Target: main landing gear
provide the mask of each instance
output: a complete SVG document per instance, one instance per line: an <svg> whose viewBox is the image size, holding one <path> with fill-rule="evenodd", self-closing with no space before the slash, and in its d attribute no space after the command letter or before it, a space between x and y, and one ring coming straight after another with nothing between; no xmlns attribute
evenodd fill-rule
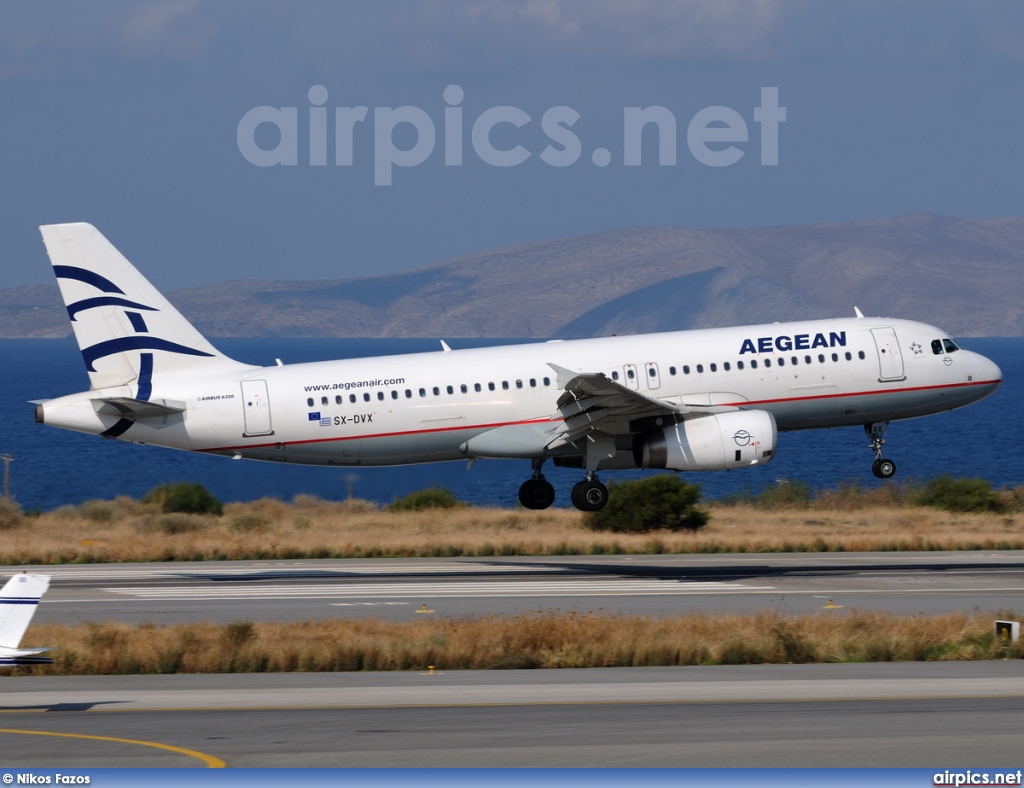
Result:
<svg viewBox="0 0 1024 788"><path fill-rule="evenodd" d="M895 474L896 468L895 462L883 457L882 446L887 443L882 437L888 425L888 421L864 425L864 429L871 442L869 446L875 453L876 458L872 466L872 472L877 478L884 479L890 478Z"/></svg>
<svg viewBox="0 0 1024 788"><path fill-rule="evenodd" d="M576 484L571 491L571 501L575 508L587 512L594 512L599 511L605 507L608 501L608 488L600 482L595 473L589 472L585 479Z"/></svg>
<svg viewBox="0 0 1024 788"><path fill-rule="evenodd" d="M520 486L519 493L519 501L526 509L539 510L551 507L555 497L554 487L546 480L541 471L542 460L532 460L534 475Z"/></svg>
<svg viewBox="0 0 1024 788"><path fill-rule="evenodd" d="M541 471L543 460L534 459L532 463L533 467L533 476L522 484L519 490L519 501L526 509L537 510L546 509L552 505L555 497L554 488L544 477ZM608 491L606 486L600 482L594 472L588 472L585 478L572 488L571 499L573 506L582 511L593 512L603 509L608 501Z"/></svg>

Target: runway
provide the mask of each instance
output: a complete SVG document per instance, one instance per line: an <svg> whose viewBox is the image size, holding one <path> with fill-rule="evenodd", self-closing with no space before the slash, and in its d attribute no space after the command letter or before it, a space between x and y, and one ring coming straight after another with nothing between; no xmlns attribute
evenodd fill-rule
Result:
<svg viewBox="0 0 1024 788"><path fill-rule="evenodd" d="M1019 768L1024 745L1024 661L525 671L52 677L0 676L0 757L5 767L196 766L666 766ZM690 611L751 612L768 608L791 614L841 615L856 609L936 613L954 610L1024 610L1024 553L1020 552L537 557L138 564L28 568L54 576L37 622L121 621L134 622L302 620L370 615L397 620L415 619L423 608L438 616L474 616L546 609L668 615Z"/></svg>
<svg viewBox="0 0 1024 788"><path fill-rule="evenodd" d="M248 674L217 676L59 677L0 679L0 745L4 767L197 766L273 767L474 766L746 766L769 767L830 766L1019 768L1024 736L1018 719L1024 698L1024 664L1010 662L457 672L439 673Z"/></svg>
<svg viewBox="0 0 1024 788"><path fill-rule="evenodd" d="M904 614L984 610L1024 610L1024 551L1007 552L782 554L722 555L514 557L498 558L334 560L172 563L26 567L53 575L51 589L40 606L37 621L69 623L110 620L161 624L190 621L284 621L373 615L388 620L408 620L424 607L439 616L507 615L541 609L665 616L693 611L741 613L770 609L789 614L815 613L830 604L830 610L872 609ZM22 567L0 568L0 577L19 571Z"/></svg>

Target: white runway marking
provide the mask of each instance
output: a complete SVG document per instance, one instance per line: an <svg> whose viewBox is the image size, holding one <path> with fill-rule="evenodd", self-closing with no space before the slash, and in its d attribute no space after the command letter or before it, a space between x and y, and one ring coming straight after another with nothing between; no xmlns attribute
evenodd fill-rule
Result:
<svg viewBox="0 0 1024 788"><path fill-rule="evenodd" d="M451 574L489 574L512 573L547 574L552 573L575 574L590 574L589 570L563 566L459 563L414 565L410 564L389 565L386 559L375 559L364 564L311 568L307 566L294 567L271 565L239 568L229 567L195 567L157 570L151 569L116 569L72 567L64 568L47 566L44 570L56 580L65 577L77 580L179 579L239 578L286 579L290 576L317 577L368 577L399 574L422 575Z"/></svg>
<svg viewBox="0 0 1024 788"><path fill-rule="evenodd" d="M617 580L479 582L352 585L299 585L194 587L190 586L168 587L108 588L100 589L110 593L152 600L278 599L314 598L493 597L554 596L628 596L673 595L731 592L760 592L774 590L772 586L742 586L719 582L681 582L673 580L621 579Z"/></svg>

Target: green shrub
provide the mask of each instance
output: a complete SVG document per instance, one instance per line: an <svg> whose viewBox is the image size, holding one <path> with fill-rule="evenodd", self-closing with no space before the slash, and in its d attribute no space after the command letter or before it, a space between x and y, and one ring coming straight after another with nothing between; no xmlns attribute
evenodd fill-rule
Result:
<svg viewBox="0 0 1024 788"><path fill-rule="evenodd" d="M7 498L0 496L0 531L13 529L23 524L24 516L20 506L11 498Z"/></svg>
<svg viewBox="0 0 1024 788"><path fill-rule="evenodd" d="M992 489L990 483L986 480L978 478L956 479L947 474L930 480L914 499L915 504L937 508L953 512L998 512L1003 510L1004 504L1000 494Z"/></svg>
<svg viewBox="0 0 1024 788"><path fill-rule="evenodd" d="M793 481L785 479L778 479L774 486L767 487L755 496L753 504L758 507L768 510L805 508L809 505L812 495L808 484L802 480Z"/></svg>
<svg viewBox="0 0 1024 788"><path fill-rule="evenodd" d="M675 475L661 474L644 479L619 483L613 481L609 483L609 502L603 510L585 514L584 526L594 531L645 532L662 529L676 531L684 530L697 531L707 523L709 515L694 508L701 495L700 486L688 484Z"/></svg>
<svg viewBox="0 0 1024 788"><path fill-rule="evenodd" d="M433 487L411 493L401 498L397 498L386 508L390 511L417 511L429 509L447 509L463 507L467 505L461 501L448 489L441 487Z"/></svg>
<svg viewBox="0 0 1024 788"><path fill-rule="evenodd" d="M271 523L270 518L258 513L246 512L232 516L230 524L232 530L240 532L263 532Z"/></svg>
<svg viewBox="0 0 1024 788"><path fill-rule="evenodd" d="M209 514L219 516L223 514L222 504L200 484L182 482L170 484L160 485L146 494L143 499L143 503L159 505L164 513Z"/></svg>
<svg viewBox="0 0 1024 788"><path fill-rule="evenodd" d="M107 524L112 523L119 519L116 505L112 501L96 500L95 499L86 501L78 506L78 512L82 518L93 523L100 524Z"/></svg>

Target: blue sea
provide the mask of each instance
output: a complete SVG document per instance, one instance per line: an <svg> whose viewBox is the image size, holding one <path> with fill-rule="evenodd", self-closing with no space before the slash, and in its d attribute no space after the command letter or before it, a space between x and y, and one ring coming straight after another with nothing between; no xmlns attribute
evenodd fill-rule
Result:
<svg viewBox="0 0 1024 788"><path fill-rule="evenodd" d="M288 500L300 493L337 501L352 495L382 503L431 485L442 485L473 505L516 505L518 485L531 474L527 461L479 461L469 470L465 462L394 468L323 468L240 461L105 440L34 424L31 400L51 398L89 388L83 361L73 340L0 340L3 375L0 379L0 453L13 456L10 481L12 495L24 508L49 510L62 505L126 495L138 498L161 482L199 481L224 502L251 500L266 496ZM1005 381L996 394L970 407L928 418L893 423L886 434L886 456L897 462L897 479L924 479L943 474L986 478L997 487L1024 484L1024 452L1017 450L1018 434L1024 432L1024 338L963 339L962 345L991 357L1002 369ZM812 488L832 487L847 481L870 487L881 483L869 472L873 457L860 427L781 434L775 460L766 466L730 472L688 474L687 480L701 484L705 499L762 489L782 479L806 481ZM248 363L272 365L277 357L288 363L435 350L439 342L421 339L252 339L220 339L213 343L226 354ZM582 474L580 470L554 468L547 464L544 471L557 490L557 506L569 506L569 490ZM500 340L449 340L453 349L501 344ZM637 478L650 471L604 473L603 478Z"/></svg>

